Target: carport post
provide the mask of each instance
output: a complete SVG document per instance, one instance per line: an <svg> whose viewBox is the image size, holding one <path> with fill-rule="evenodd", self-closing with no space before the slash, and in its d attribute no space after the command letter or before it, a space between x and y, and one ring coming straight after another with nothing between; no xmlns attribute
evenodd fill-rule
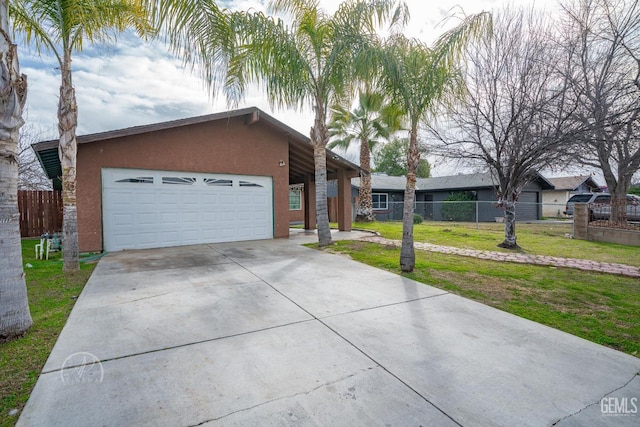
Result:
<svg viewBox="0 0 640 427"><path fill-rule="evenodd" d="M348 175L344 169L338 169L337 179L338 177L338 227L340 231L351 231L352 226L351 181Z"/></svg>
<svg viewBox="0 0 640 427"><path fill-rule="evenodd" d="M304 187L303 195L304 201L304 230L316 230L316 203L315 184L315 180L312 175L306 174L303 179Z"/></svg>

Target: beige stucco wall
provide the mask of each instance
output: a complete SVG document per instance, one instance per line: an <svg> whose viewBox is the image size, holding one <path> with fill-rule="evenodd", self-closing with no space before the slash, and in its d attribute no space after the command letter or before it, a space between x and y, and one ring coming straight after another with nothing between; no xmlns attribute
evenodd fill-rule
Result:
<svg viewBox="0 0 640 427"><path fill-rule="evenodd" d="M243 117L227 119L101 141L79 144L77 168L78 225L80 251L101 251L102 245L101 168L134 168L159 170L238 174L268 176L273 177L274 205L274 237L288 237L290 214L288 207L289 172L288 167L288 142L286 136L258 122L249 126L245 125ZM284 160L287 165L279 167L280 160Z"/></svg>

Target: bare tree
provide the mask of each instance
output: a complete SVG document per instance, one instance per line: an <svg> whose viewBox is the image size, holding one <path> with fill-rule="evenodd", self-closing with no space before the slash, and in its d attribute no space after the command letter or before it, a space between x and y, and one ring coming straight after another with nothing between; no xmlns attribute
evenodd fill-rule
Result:
<svg viewBox="0 0 640 427"><path fill-rule="evenodd" d="M446 113L436 129L431 129L439 142L433 151L447 157L463 159L472 164L481 165L492 173L498 192L498 204L504 210L505 224L504 241L497 246L507 248L518 248L515 228L516 202L523 189L537 174L538 170L548 166L557 160L565 144L556 136L563 117L567 116L563 109L561 80L553 76L550 58L554 53L548 38L548 26L543 15L530 10L507 8L494 15L494 34L467 48L467 67L464 71L467 87L466 96Z"/></svg>
<svg viewBox="0 0 640 427"><path fill-rule="evenodd" d="M41 140L42 132L37 131L32 125L27 124L20 129L20 135L18 151L18 189L23 190L52 190L51 182L44 172L31 146L31 145Z"/></svg>
<svg viewBox="0 0 640 427"><path fill-rule="evenodd" d="M576 0L563 4L564 18L561 22L560 41L566 56L559 64L565 65L559 70L568 82L567 99L573 103L574 113L569 127L564 131L574 144L575 157L581 164L601 169L615 205L622 209L612 209L612 220L624 219L617 214L624 211L625 196L630 186L633 176L640 168L640 6L638 0Z"/></svg>

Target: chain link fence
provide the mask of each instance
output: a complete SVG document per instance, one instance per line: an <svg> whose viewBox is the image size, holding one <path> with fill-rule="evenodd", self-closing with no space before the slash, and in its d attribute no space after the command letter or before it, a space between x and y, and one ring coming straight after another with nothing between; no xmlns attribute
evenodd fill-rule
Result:
<svg viewBox="0 0 640 427"><path fill-rule="evenodd" d="M440 201L426 202L420 201L414 203L414 214L420 215L426 221L480 222L504 222L504 212L495 201ZM565 204L553 203L540 203L518 202L516 206L516 221L533 221L547 219L570 219L570 217L564 214ZM378 206L373 210L378 221L401 221L403 217L404 202L389 201L385 206Z"/></svg>

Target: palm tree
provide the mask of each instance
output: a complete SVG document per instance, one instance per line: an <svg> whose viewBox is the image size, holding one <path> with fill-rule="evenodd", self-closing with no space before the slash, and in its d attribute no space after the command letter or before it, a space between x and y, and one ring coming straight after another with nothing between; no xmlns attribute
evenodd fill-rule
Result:
<svg viewBox="0 0 640 427"><path fill-rule="evenodd" d="M8 0L0 0L0 81L0 154L0 339L9 339L20 335L27 331L32 323L28 302L27 292L22 260L17 192L18 172L17 158L18 154L19 131L24 122L22 117L27 91L26 76L20 74L16 45L12 41L9 34Z"/></svg>
<svg viewBox="0 0 640 427"><path fill-rule="evenodd" d="M375 146L383 139L387 139L391 133L399 128L398 116L394 114L394 107L384 104L384 96L380 93L368 91L360 91L358 105L352 112L338 105L332 109L331 121L328 127L330 137L335 137L328 145L329 148L340 147L346 149L354 142L359 143L360 149L360 184L358 204L356 211L356 221L370 222L376 220L373 213L370 169L371 171L371 154Z"/></svg>
<svg viewBox="0 0 640 427"><path fill-rule="evenodd" d="M237 47L230 59L225 90L230 101L238 102L249 82L262 82L273 106L297 108L301 109L310 104L315 115L310 137L314 150L317 227L320 247L331 244L327 207L326 147L329 140L327 120L329 106L339 104L349 95L354 93L358 75L371 67L365 57L369 47L377 40L376 27L392 17L392 24L402 23L407 17L406 5L387 0L350 0L341 4L332 16L322 9L315 0L275 0L270 3L270 12L286 14L290 20L290 24L259 13L236 13L230 16L230 24L234 33L238 35ZM215 67L216 55L208 55L208 66Z"/></svg>
<svg viewBox="0 0 640 427"><path fill-rule="evenodd" d="M39 51L44 50L52 52L58 61L61 74L60 96L58 106L59 150L62 169L63 197L63 271L79 271L76 191L76 159L77 153L76 130L78 113L75 92L72 81L71 53L81 51L85 41L92 43L111 39L117 33L133 27L139 34L147 34L150 30L147 13L140 0L12 0L10 13L14 31L25 34L25 43L33 42Z"/></svg>
<svg viewBox="0 0 640 427"><path fill-rule="evenodd" d="M385 53L382 57L384 62L384 78L388 91L394 102L404 113L409 125L409 144L407 158L407 175L403 213L403 234L400 261L401 270L405 272L413 271L415 264L415 258L413 234L413 221L416 179L416 173L420 160L420 153L418 143L418 126L423 121L427 121L432 113L444 102L460 94L464 86L457 70L457 62L461 57L466 43L482 31L490 29L491 16L488 12L466 17L458 26L442 35L436 42L433 47L429 47L419 40L409 39L401 35L391 37L385 47Z"/></svg>

